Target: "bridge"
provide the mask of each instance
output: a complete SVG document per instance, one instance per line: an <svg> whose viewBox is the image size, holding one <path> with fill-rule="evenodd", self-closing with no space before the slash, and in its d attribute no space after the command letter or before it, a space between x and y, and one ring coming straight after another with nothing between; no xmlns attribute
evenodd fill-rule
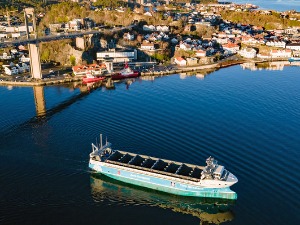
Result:
<svg viewBox="0 0 300 225"><path fill-rule="evenodd" d="M33 8L24 8L24 14L26 30L26 34L27 38L25 39L20 39L9 41L1 42L0 47L3 48L13 46L24 45L28 45L30 61L30 66L31 74L32 78L38 79L42 79L41 61L40 63L39 42L48 42L56 40L65 39L70 39L86 35L102 33L105 30L98 30L94 30L79 32L65 33L61 34L44 36L40 37L37 36L36 22L34 10ZM34 33L31 38L28 27L28 16L31 16L33 23L33 29ZM116 27L110 30L110 32L115 32L131 28L135 25L131 25L129 26L120 28Z"/></svg>
<svg viewBox="0 0 300 225"><path fill-rule="evenodd" d="M59 33L56 35L51 35L43 36L36 38L22 39L18 39L9 41L5 41L0 43L0 47L2 48L14 46L30 44L33 44L41 42L46 42L63 39L68 39L72 38L81 37L85 35L101 33L101 31L93 30L91 31L76 32L70 33L65 33L61 34Z"/></svg>

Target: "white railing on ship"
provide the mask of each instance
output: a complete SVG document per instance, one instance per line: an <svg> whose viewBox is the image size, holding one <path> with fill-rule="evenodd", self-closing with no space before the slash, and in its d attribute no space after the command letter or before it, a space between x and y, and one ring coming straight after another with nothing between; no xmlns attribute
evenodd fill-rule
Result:
<svg viewBox="0 0 300 225"><path fill-rule="evenodd" d="M98 147L92 143L92 152L98 151Z"/></svg>

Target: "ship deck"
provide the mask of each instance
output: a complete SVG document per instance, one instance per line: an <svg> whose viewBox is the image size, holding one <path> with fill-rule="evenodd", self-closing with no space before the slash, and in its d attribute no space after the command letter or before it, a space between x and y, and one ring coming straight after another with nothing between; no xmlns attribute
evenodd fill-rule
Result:
<svg viewBox="0 0 300 225"><path fill-rule="evenodd" d="M199 166L191 164L177 162L158 158L146 156L147 155L142 155L116 150L105 160L106 163L113 164L130 168L146 171L150 172L169 176L191 181L198 182L200 181L201 172L204 168L203 166Z"/></svg>

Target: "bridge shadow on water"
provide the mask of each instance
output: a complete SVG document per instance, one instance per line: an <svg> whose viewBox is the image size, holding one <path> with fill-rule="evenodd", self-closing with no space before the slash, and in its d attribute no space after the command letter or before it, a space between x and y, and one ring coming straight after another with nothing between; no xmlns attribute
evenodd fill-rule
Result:
<svg viewBox="0 0 300 225"><path fill-rule="evenodd" d="M80 93L73 96L53 107L49 109L46 109L46 100L44 94L44 86L37 86L33 87L34 99L36 111L36 115L30 118L24 122L15 126L8 128L5 132L6 135L12 134L20 130L25 129L29 127L35 128L43 126L55 115L63 111L75 103L82 100L94 91L100 88L105 88L106 83L98 82L89 83L85 84L81 83L77 83L74 88L80 89ZM131 84L136 80L132 79L129 79L125 81L118 82L119 84L121 83L125 84L127 90ZM106 91L111 91L115 89L113 84L111 87L106 87Z"/></svg>
<svg viewBox="0 0 300 225"><path fill-rule="evenodd" d="M80 85L81 93L77 94L62 102L50 109L46 109L46 101L44 95L44 86L34 87L34 95L36 110L36 114L35 116L30 118L24 122L15 126L9 128L5 132L6 135L13 134L25 128L31 127L36 128L44 125L55 115L63 111L68 108L68 107L81 100L88 96L91 92L101 87L101 84L97 84L90 87L88 89L86 85L82 90Z"/></svg>

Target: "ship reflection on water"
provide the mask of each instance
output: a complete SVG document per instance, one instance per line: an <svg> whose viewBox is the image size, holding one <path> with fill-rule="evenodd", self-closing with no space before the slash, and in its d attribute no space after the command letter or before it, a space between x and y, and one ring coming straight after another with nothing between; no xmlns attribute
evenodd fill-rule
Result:
<svg viewBox="0 0 300 225"><path fill-rule="evenodd" d="M95 202L108 202L112 204L125 205L123 206L136 205L158 207L166 209L171 209L172 211L184 214L188 214L200 218L200 224L220 224L234 219L234 215L231 209L235 201L231 200L217 199L213 199L195 198L171 195L127 184L114 180L102 175L98 175L93 174L90 179L92 196Z"/></svg>

